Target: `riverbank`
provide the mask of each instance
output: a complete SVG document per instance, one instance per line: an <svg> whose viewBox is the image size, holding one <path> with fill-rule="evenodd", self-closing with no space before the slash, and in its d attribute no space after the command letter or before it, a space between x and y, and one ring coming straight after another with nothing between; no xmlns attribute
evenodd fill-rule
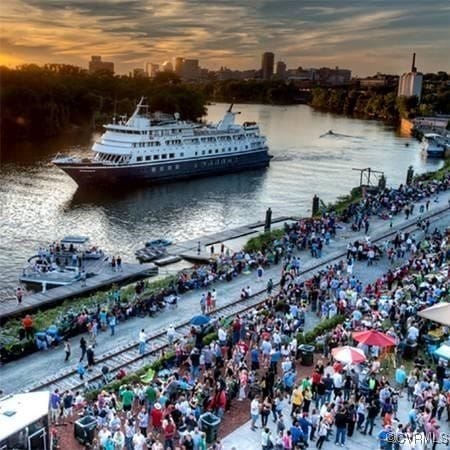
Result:
<svg viewBox="0 0 450 450"><path fill-rule="evenodd" d="M393 267L386 257L384 257L374 265L368 266L366 262L356 262L353 269L355 276L359 279L366 285L381 277L387 270ZM238 410L226 414L224 418L223 431L221 431L220 436L224 433L228 433L230 424L235 426L247 421L249 407L248 400L245 400L239 404L233 403L232 408L239 406ZM241 448L243 442L249 441L250 448L258 448L254 445L260 445L260 438L259 431L254 433L255 437L247 438L243 439L239 433L243 433L244 427L238 433L224 439L224 443L228 449L237 444L237 448ZM305 331L309 331L318 321L317 316L309 311L306 315ZM432 224L432 227L436 226L445 228L449 223L448 221L449 217L447 215L440 219L442 223L438 224ZM376 242L380 228L378 223L374 223L373 226L378 229L373 231L371 238L374 243ZM414 232L413 237L419 241L423 238L421 232ZM390 230L395 234L400 223L396 223L395 228ZM299 370L299 375L304 374L306 377L307 371L303 370ZM441 199L444 202L449 199L445 196ZM415 220L409 220L410 224L415 224ZM396 262L402 264L402 258Z"/></svg>
<svg viewBox="0 0 450 450"><path fill-rule="evenodd" d="M199 303L200 291L192 291L182 295L177 309L168 313L163 313L154 318L140 317L122 322L117 326L114 339L110 339L107 332L100 333L96 350L97 354L106 353L131 341L137 340L138 329L145 328L153 331L164 330L169 324L181 319L195 315L200 309ZM61 347L29 356L21 360L9 363L1 368L2 376L2 382L12 391L25 387L30 384L28 368L32 367L37 380L43 379L49 376L49 367L51 367L51 374L56 375L60 372L66 372L68 368L75 369L74 363L68 364L63 361ZM258 290L261 286L254 274L235 278L232 282L221 282L215 285L217 293L217 306L223 306L239 297L243 288L250 286L252 290ZM347 224L339 224L338 239L332 239L329 245L324 247L321 260L325 260L337 254L345 253L347 244L350 239L355 240L364 238L364 232L352 232ZM392 231L405 224L404 216L400 214L394 217L392 230L389 225L389 221L378 218L374 218L371 224L371 235L374 240L377 235ZM304 271L317 264L321 261L304 252L300 252ZM446 207L450 193L446 192L440 198L439 202L430 204L430 214L438 208ZM279 267L274 265L266 270L265 279L272 278L277 280L279 272ZM367 276L363 267L359 276L365 281ZM415 222L415 218L410 219L411 223ZM77 347L74 343L74 352Z"/></svg>

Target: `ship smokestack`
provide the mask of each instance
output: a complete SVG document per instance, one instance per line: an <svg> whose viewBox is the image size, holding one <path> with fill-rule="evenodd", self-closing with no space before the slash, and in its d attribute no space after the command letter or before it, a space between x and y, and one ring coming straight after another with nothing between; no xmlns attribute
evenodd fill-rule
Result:
<svg viewBox="0 0 450 450"><path fill-rule="evenodd" d="M413 53L412 66L411 71L414 72L416 72L417 68L416 70L415 63L416 58L416 54L415 52Z"/></svg>

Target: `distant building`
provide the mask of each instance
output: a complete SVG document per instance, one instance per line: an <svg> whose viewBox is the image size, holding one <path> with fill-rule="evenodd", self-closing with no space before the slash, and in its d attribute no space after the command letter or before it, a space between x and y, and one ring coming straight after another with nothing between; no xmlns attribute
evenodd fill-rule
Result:
<svg viewBox="0 0 450 450"><path fill-rule="evenodd" d="M102 61L102 57L100 56L91 56L91 61L89 61L89 72L91 73L102 72L108 72L112 74L114 74L114 64L115 63L111 62Z"/></svg>
<svg viewBox="0 0 450 450"><path fill-rule="evenodd" d="M181 75L183 79L189 81L193 81L198 80L200 74L199 61L196 59L185 59L183 62L182 66Z"/></svg>
<svg viewBox="0 0 450 450"><path fill-rule="evenodd" d="M264 80L268 80L272 79L274 72L274 53L270 52L265 52L262 56L261 71L261 75Z"/></svg>
<svg viewBox="0 0 450 450"><path fill-rule="evenodd" d="M317 80L320 84L325 85L333 86L344 85L349 83L351 79L351 71L346 69L340 69L338 66L333 69L329 68L321 68L317 70Z"/></svg>
<svg viewBox="0 0 450 450"><path fill-rule="evenodd" d="M422 89L423 77L422 73L417 72L417 68L415 66L415 58L416 54L414 52L413 57L411 71L406 73L404 73L400 76L398 88L398 96L402 96L409 97L416 96L420 103Z"/></svg>
<svg viewBox="0 0 450 450"><path fill-rule="evenodd" d="M375 75L370 77L360 78L358 79L360 87L363 88L381 87L390 86L396 86L398 82L398 77L396 76L378 73Z"/></svg>
<svg viewBox="0 0 450 450"><path fill-rule="evenodd" d="M146 66L146 72L148 77L153 78L159 73L160 69L160 68L159 64L147 63Z"/></svg>
<svg viewBox="0 0 450 450"><path fill-rule="evenodd" d="M162 71L165 72L173 72L173 66L171 62L169 61L167 61L162 64Z"/></svg>
<svg viewBox="0 0 450 450"><path fill-rule="evenodd" d="M174 57L174 63L173 68L174 71L177 75L182 76L183 67L184 63L184 58L180 57L176 57L175 59Z"/></svg>
<svg viewBox="0 0 450 450"><path fill-rule="evenodd" d="M283 61L278 61L276 65L276 77L279 79L285 79L286 75L287 66L286 65Z"/></svg>
<svg viewBox="0 0 450 450"><path fill-rule="evenodd" d="M141 68L137 68L133 69L133 77L136 78L147 78L148 76L145 70Z"/></svg>

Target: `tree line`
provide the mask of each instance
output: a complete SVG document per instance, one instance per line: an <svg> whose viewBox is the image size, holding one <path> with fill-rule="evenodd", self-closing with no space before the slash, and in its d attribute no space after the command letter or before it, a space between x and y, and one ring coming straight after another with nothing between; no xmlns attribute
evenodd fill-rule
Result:
<svg viewBox="0 0 450 450"><path fill-rule="evenodd" d="M181 117L188 120L196 120L205 114L205 98L201 90L182 84L178 78L171 74L164 74L154 79L117 76L107 73L90 74L86 71L70 65L48 65L41 67L34 65L24 65L14 69L0 67L1 92L0 97L1 140L11 140L45 138L57 135L72 126L94 126L110 121L113 115L130 115L136 104L136 100L143 96L147 97L152 111L161 111L167 113L180 113Z"/></svg>
<svg viewBox="0 0 450 450"><path fill-rule="evenodd" d="M397 97L397 86L379 86L366 89L359 89L355 86L331 88L317 87L312 89L311 106L321 110L353 116L370 117L390 121L398 121L401 117L407 118L437 114L450 114L450 75L444 72L438 72L438 74L425 74L420 104L417 97Z"/></svg>
<svg viewBox="0 0 450 450"><path fill-rule="evenodd" d="M206 114L206 101L278 104L308 103L314 108L352 116L371 117L395 122L401 117L439 113L450 114L450 76L444 72L424 75L422 98L419 105L417 98L397 97L397 86L383 86L361 89L356 85L341 87L315 87L310 90L301 90L293 83L280 80L228 80L224 81L210 80L195 84L183 83L174 73L160 73L154 79L113 75L107 72L91 74L76 66L56 64L49 64L42 67L34 65L24 65L14 69L0 67L0 79L1 83L0 104L1 140L35 139L55 136L73 126L98 126L111 120L113 115L128 115L132 113L138 99L142 96L147 97L151 110L172 113L178 112L185 120L196 120Z"/></svg>

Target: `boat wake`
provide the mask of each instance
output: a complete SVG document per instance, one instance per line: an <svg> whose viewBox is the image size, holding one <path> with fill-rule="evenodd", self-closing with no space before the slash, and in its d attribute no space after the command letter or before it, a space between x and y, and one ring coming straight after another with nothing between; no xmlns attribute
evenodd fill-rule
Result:
<svg viewBox="0 0 450 450"><path fill-rule="evenodd" d="M364 138L360 136L356 136L343 134L335 132L334 132L331 130L329 130L329 131L319 136L319 138L331 137L336 138L354 139L357 140L363 140Z"/></svg>

